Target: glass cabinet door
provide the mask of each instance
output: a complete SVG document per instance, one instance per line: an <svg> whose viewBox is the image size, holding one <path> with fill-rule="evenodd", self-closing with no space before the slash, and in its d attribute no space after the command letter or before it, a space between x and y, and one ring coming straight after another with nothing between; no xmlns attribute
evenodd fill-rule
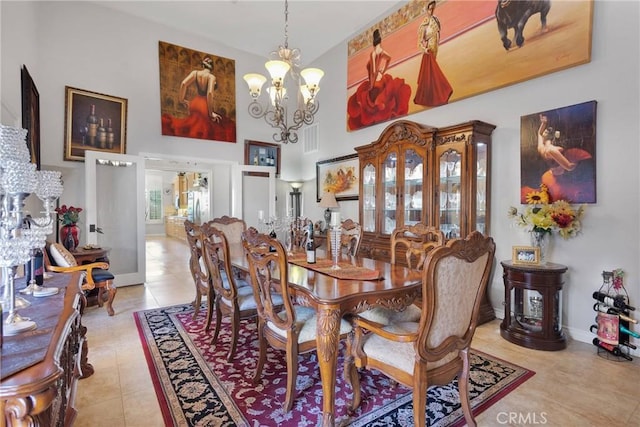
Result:
<svg viewBox="0 0 640 427"><path fill-rule="evenodd" d="M396 227L396 211L398 198L396 182L396 170L398 155L394 151L388 154L383 163L382 178L383 201L384 205L382 210L383 214L382 219L382 229L384 234L391 234Z"/></svg>
<svg viewBox="0 0 640 427"><path fill-rule="evenodd" d="M461 217L461 162L462 158L460 152L450 149L442 154L439 158L439 172L440 176L439 183L440 208L439 223L440 229L444 232L446 239L460 237Z"/></svg>
<svg viewBox="0 0 640 427"><path fill-rule="evenodd" d="M375 222L376 214L375 216L376 194L376 168L373 164L369 163L363 168L363 198L364 196L363 205L363 231L375 232Z"/></svg>
<svg viewBox="0 0 640 427"><path fill-rule="evenodd" d="M486 227L487 203L487 145L484 143L478 143L476 146L476 153L477 157L476 162L476 183L477 187L476 192L476 230L485 233Z"/></svg>
<svg viewBox="0 0 640 427"><path fill-rule="evenodd" d="M413 225L423 220L423 204L424 200L423 191L424 163L424 159L414 149L409 149L404 152L404 189L403 193L404 197L404 206L403 225Z"/></svg>

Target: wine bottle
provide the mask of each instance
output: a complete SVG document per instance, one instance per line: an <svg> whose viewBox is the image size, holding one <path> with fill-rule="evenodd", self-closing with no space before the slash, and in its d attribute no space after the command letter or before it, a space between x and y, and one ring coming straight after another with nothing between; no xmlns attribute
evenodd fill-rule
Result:
<svg viewBox="0 0 640 427"><path fill-rule="evenodd" d="M98 119L95 113L95 104L90 104L90 112L86 120L87 128L87 144L90 146L96 146L96 141L98 126Z"/></svg>
<svg viewBox="0 0 640 427"><path fill-rule="evenodd" d="M640 334L630 330L623 325L621 325L623 324L619 325L620 332L627 334L636 338L640 339Z"/></svg>
<svg viewBox="0 0 640 427"><path fill-rule="evenodd" d="M617 346L601 342L598 338L594 338L592 342L596 346L603 349L613 355L618 357L622 357L628 360L633 360L630 356L624 352Z"/></svg>
<svg viewBox="0 0 640 427"><path fill-rule="evenodd" d="M307 241L305 246L306 250L306 253L307 263L311 264L315 264L316 262L316 251L315 244L313 238L313 227L311 224L309 227L309 231Z"/></svg>
<svg viewBox="0 0 640 427"><path fill-rule="evenodd" d="M627 341L622 342L621 340L619 343L619 345L623 345L632 349L637 349L637 346L636 346L632 344Z"/></svg>
<svg viewBox="0 0 640 427"><path fill-rule="evenodd" d="M112 149L114 145L115 141L115 134L113 130L112 123L112 119L108 117L107 124L108 122L106 131L107 135L107 147L108 149Z"/></svg>
<svg viewBox="0 0 640 427"><path fill-rule="evenodd" d="M610 307L604 304L596 303L594 305L594 310L614 315L618 315L622 320L636 324L639 322L637 320L630 317L625 313L620 310Z"/></svg>
<svg viewBox="0 0 640 427"><path fill-rule="evenodd" d="M106 148L107 138L106 128L104 126L104 119L100 118L99 122L99 126L97 131L98 147L101 148Z"/></svg>
<svg viewBox="0 0 640 427"><path fill-rule="evenodd" d="M635 307L630 306L626 304L623 297L621 296L612 297L608 295L601 292L593 292L593 298L611 307L624 310L635 311Z"/></svg>

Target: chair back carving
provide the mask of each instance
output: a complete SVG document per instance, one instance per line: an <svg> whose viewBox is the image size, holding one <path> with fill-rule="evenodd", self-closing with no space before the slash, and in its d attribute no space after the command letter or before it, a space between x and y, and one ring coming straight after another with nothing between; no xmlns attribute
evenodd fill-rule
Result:
<svg viewBox="0 0 640 427"><path fill-rule="evenodd" d="M495 251L495 243L491 237L487 237L475 230L467 238L450 240L445 246L439 247L430 252L425 261L422 295L423 299L422 314L416 348L420 358L428 363L446 358L453 359L457 357L459 350L468 349L476 328L480 305L488 283L493 263Z"/></svg>
<svg viewBox="0 0 640 427"><path fill-rule="evenodd" d="M262 326L272 322L278 328L287 331L287 339L293 339L292 343L297 341L296 328L294 327L296 320L295 313L289 296L288 281L287 255L281 243L277 240L259 232L253 227L249 227L242 235L242 244L248 261L251 280L258 310L259 322ZM283 307L287 315L283 316L279 315ZM274 298L275 294L281 296L282 301L279 305L280 298ZM274 248L276 252L270 252L270 248Z"/></svg>
<svg viewBox="0 0 640 427"><path fill-rule="evenodd" d="M196 287L204 291L205 294L208 293L209 281L209 273L203 258L202 245L202 233L201 228L202 227L186 219L184 223L187 241L189 245L190 254L189 265L192 276Z"/></svg>
<svg viewBox="0 0 640 427"><path fill-rule="evenodd" d="M404 250L407 266L413 269L422 269L428 252L435 248L445 244L445 237L443 232L435 227L426 225L421 223L402 227L395 229L391 236L391 263L395 265L400 251Z"/></svg>
<svg viewBox="0 0 640 427"><path fill-rule="evenodd" d="M242 219L234 217L230 217L226 215L213 219L208 223L214 226L223 232L229 244L240 243L242 234L247 228L246 222Z"/></svg>
<svg viewBox="0 0 640 427"><path fill-rule="evenodd" d="M341 250L345 251L349 255L355 256L359 250L360 244L362 237L362 227L359 223L355 222L351 219L347 219L341 223Z"/></svg>

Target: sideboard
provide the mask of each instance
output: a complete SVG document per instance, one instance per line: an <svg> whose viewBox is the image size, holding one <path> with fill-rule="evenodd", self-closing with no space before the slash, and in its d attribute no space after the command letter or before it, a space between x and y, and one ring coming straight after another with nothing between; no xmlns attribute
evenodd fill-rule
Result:
<svg viewBox="0 0 640 427"><path fill-rule="evenodd" d="M19 314L36 322L37 329L12 336L5 336L2 345L2 367L0 387L0 404L3 415L3 425L12 426L69 426L73 424L77 412L74 406L75 402L77 379L93 374L93 368L87 362L87 347L85 339L86 328L82 327L81 316L85 301L81 288L82 275L78 272L71 274L54 274L44 282L44 286L60 288L58 294L42 298L37 298L27 295L21 295L30 302L30 306L19 310ZM16 289L24 288L24 279L16 279Z"/></svg>

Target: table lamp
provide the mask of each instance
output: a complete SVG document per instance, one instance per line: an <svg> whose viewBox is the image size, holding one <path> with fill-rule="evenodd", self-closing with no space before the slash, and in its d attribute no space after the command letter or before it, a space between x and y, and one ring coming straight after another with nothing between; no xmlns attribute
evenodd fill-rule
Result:
<svg viewBox="0 0 640 427"><path fill-rule="evenodd" d="M325 192L322 197L320 201L320 207L326 208L324 213L325 223L326 227L328 227L330 223L331 219L331 208L338 208L339 206L336 200L334 193L330 192Z"/></svg>

